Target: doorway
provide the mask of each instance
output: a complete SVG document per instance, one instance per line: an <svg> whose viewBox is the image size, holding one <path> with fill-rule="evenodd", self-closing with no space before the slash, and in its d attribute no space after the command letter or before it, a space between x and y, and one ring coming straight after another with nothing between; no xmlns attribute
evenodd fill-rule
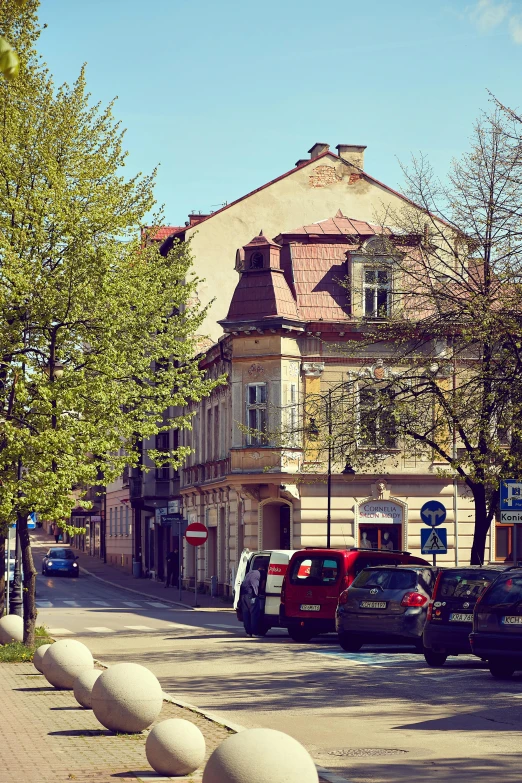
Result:
<svg viewBox="0 0 522 783"><path fill-rule="evenodd" d="M291 548L291 509L288 504L276 503L269 503L262 507L262 549L280 549L287 550Z"/></svg>

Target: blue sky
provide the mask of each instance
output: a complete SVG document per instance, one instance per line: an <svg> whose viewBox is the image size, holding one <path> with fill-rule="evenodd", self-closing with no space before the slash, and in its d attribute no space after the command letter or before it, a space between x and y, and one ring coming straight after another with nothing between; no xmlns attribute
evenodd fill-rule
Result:
<svg viewBox="0 0 522 783"><path fill-rule="evenodd" d="M40 40L40 50L58 82L73 80L83 62L88 62L87 79L94 100L106 102L118 95L115 113L126 129L129 173L148 172L160 163L156 196L165 206L166 222L182 225L189 211L216 209L288 170L316 142L367 144L365 167L369 173L393 187L401 188L402 174L398 164L422 149L442 175L453 157L465 152L475 116L488 105L486 87L512 107L522 106L522 0L478 0L428 3L423 0L349 0L327 4L305 0L220 0L74 0L43 0L39 18L48 25Z"/></svg>

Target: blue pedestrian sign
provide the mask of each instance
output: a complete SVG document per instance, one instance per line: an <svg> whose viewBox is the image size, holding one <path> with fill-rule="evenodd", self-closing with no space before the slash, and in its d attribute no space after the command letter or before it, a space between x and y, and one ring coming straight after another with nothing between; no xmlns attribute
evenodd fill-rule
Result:
<svg viewBox="0 0 522 783"><path fill-rule="evenodd" d="M503 480L500 484L500 510L505 511L522 510L522 482L515 480Z"/></svg>
<svg viewBox="0 0 522 783"><path fill-rule="evenodd" d="M440 501L434 500L430 500L423 505L420 511L421 518L423 522L431 527L436 527L440 525L445 521L447 513L445 506Z"/></svg>
<svg viewBox="0 0 522 783"><path fill-rule="evenodd" d="M447 553L447 528L434 528L421 528L421 550L422 554L430 554L434 555Z"/></svg>

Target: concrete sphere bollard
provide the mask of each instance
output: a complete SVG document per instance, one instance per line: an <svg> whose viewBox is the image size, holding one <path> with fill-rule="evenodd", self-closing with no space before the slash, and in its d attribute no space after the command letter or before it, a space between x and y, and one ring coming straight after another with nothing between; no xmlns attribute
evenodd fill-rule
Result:
<svg viewBox="0 0 522 783"><path fill-rule="evenodd" d="M63 639L51 645L44 655L42 662L43 673L50 684L59 689L73 690L75 680L80 673L94 668L94 661L90 650L79 641L71 639Z"/></svg>
<svg viewBox="0 0 522 783"><path fill-rule="evenodd" d="M73 693L76 700L81 706L88 709L92 709L92 689L97 679L102 674L102 670L96 669L86 670L80 673L74 682Z"/></svg>
<svg viewBox="0 0 522 783"><path fill-rule="evenodd" d="M109 667L96 681L93 687L91 699L94 715L103 726L114 732L139 733L151 725L161 712L163 695L159 681L146 667L132 663L122 663Z"/></svg>
<svg viewBox="0 0 522 783"><path fill-rule="evenodd" d="M205 767L202 783L272 783L277 780L286 783L318 783L318 775L314 762L306 750L298 741L286 734L272 729L257 728L243 731L224 740L211 755Z"/></svg>
<svg viewBox="0 0 522 783"><path fill-rule="evenodd" d="M47 650L51 645L49 644L44 644L37 648L33 656L33 664L39 673L43 673L42 662L43 664L43 658Z"/></svg>
<svg viewBox="0 0 522 783"><path fill-rule="evenodd" d="M0 619L0 644L9 644L12 642L23 642L23 618L17 615L6 615Z"/></svg>
<svg viewBox="0 0 522 783"><path fill-rule="evenodd" d="M151 731L147 738L145 748L147 759L152 768L160 775L169 776L183 776L194 772L204 761L206 748L205 740L199 728L189 721L181 719L168 719L156 725Z"/></svg>

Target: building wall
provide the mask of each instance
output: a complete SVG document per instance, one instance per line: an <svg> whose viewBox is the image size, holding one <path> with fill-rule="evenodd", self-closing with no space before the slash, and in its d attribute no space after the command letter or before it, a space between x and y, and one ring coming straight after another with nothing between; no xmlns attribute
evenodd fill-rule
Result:
<svg viewBox="0 0 522 783"><path fill-rule="evenodd" d="M132 511L129 496L129 486L124 486L121 478L107 487L106 514L106 559L108 564L120 567L128 571L132 571L133 538L132 533Z"/></svg>
<svg viewBox="0 0 522 783"><path fill-rule="evenodd" d="M237 249L246 244L262 229L265 236L272 238L283 232L328 218L340 209L344 215L373 223L380 223L387 209L400 209L404 201L383 186L354 175L355 170L334 156L320 158L239 202L216 214L209 219L187 230L186 239L191 238L191 249L195 256L195 271L204 279L197 290L201 304L207 305L213 300L200 331L215 341L223 332L217 322L225 318L238 279L233 263Z"/></svg>

